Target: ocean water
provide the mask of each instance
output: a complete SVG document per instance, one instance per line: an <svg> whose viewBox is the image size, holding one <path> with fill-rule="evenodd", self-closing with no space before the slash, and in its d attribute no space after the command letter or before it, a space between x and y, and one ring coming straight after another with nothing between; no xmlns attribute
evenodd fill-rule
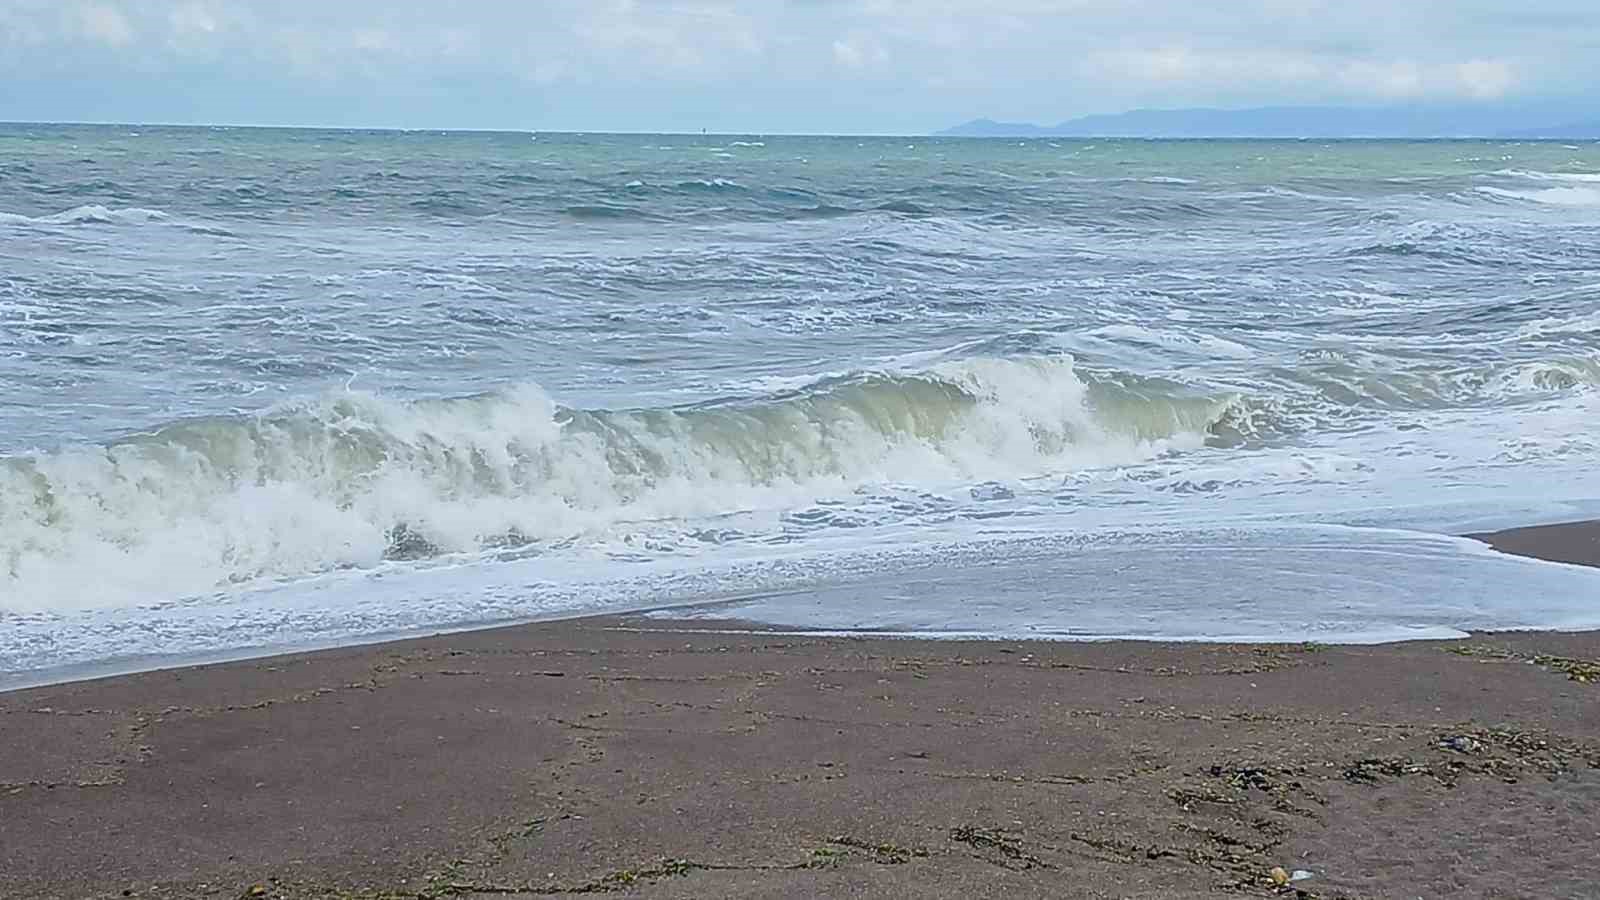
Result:
<svg viewBox="0 0 1600 900"><path fill-rule="evenodd" d="M672 607L671 615L744 619L821 631L958 635L1356 641L1451 635L1468 628L1600 626L1600 572L1496 556L1455 536L1469 529L1585 517L1600 509L1600 145L1556 143L984 140L480 134L2 125L0 141L0 678L20 679L594 612Z"/></svg>

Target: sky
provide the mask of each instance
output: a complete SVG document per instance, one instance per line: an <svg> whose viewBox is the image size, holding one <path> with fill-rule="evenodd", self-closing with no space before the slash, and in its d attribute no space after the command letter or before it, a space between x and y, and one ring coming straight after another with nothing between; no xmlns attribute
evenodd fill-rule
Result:
<svg viewBox="0 0 1600 900"><path fill-rule="evenodd" d="M1600 81L1600 2L1590 0L816 0L0 0L0 120L138 122L593 131L711 131L765 133L924 133L978 117L1047 123L1130 108L1286 104L1510 103L1582 96Z"/></svg>

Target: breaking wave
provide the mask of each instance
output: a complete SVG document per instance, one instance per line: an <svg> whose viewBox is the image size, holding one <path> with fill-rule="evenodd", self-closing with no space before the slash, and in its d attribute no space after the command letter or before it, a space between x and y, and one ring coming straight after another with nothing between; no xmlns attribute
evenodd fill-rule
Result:
<svg viewBox="0 0 1600 900"><path fill-rule="evenodd" d="M797 389L748 398L676 407L615 410L564 409L533 384L475 397L405 403L347 391L263 415L182 421L105 446L83 446L0 461L0 609L41 611L128 603L145 596L193 594L264 578L292 578L343 567L600 535L637 523L790 507L878 483L938 486L1134 462L1168 451L1236 438L1258 426L1236 394L1208 395L1158 383L1081 376L1067 358L976 358L905 373L863 372L826 378Z"/></svg>
<svg viewBox="0 0 1600 900"><path fill-rule="evenodd" d="M1502 200L1532 202L1546 205L1572 207L1600 206L1600 173L1564 173L1516 170L1505 170L1495 174L1508 178L1512 178L1539 186L1526 188L1479 187L1479 192Z"/></svg>
<svg viewBox="0 0 1600 900"><path fill-rule="evenodd" d="M1583 183L1600 183L1600 173L1556 173L1535 171L1513 170L1504 170L1496 174L1512 177L1518 177L1536 181L1574 182Z"/></svg>
<svg viewBox="0 0 1600 900"><path fill-rule="evenodd" d="M185 420L102 446L78 446L0 460L0 610L41 611L128 604L153 596L191 595L263 579L286 579L392 561L620 539L670 523L692 531L719 517L755 511L780 512L884 484L936 491L1139 463L1175 451L1252 446L1307 432L1345 427L1367 409L1436 409L1513 401L1600 386L1600 361L1586 354L1512 363L1394 372L1358 356L1324 354L1268 376L1252 390L1201 390L1178 382L1079 365L1064 356L968 357L911 370L850 372L799 383L776 381L755 394L689 405L631 409L563 408L532 383L473 397L405 402L348 390L254 416Z"/></svg>
<svg viewBox="0 0 1600 900"><path fill-rule="evenodd" d="M8 213L0 213L0 224L60 226L69 225L91 225L140 224L168 219L167 213L158 210L139 208L109 208L102 205L84 205L51 215L32 217Z"/></svg>
<svg viewBox="0 0 1600 900"><path fill-rule="evenodd" d="M1507 200L1526 201L1555 206L1578 207L1600 206L1600 186L1568 186L1546 188L1534 190L1519 190L1490 187L1480 187L1479 191L1494 197Z"/></svg>

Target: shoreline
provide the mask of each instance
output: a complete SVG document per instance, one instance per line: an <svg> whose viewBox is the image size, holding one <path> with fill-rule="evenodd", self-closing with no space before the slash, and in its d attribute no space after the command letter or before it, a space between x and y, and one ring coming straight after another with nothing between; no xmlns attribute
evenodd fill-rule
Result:
<svg viewBox="0 0 1600 900"><path fill-rule="evenodd" d="M1194 897L1585 896L1600 831L1600 632L1507 632L1381 645L1251 644L822 637L625 615L561 620L53 684L0 694L0 895L9 898L275 898L279 900L428 900L606 892L648 898L840 896ZM1600 525L1495 537L1507 545L1563 533L1585 548ZM1278 888L1272 869L1311 876Z"/></svg>
<svg viewBox="0 0 1600 900"><path fill-rule="evenodd" d="M1485 544L1502 553L1564 564L1600 567L1600 519L1512 528L1493 532L1463 535Z"/></svg>
<svg viewBox="0 0 1600 900"><path fill-rule="evenodd" d="M355 639L213 651L179 658L161 657L86 663L36 676L26 673L0 674L0 698L15 692L59 685L126 677L157 671L202 669L214 666L348 649L377 648L423 639L486 631L491 632L551 623L649 616L704 605L689 603L619 612L595 613L439 629L429 628L367 636ZM1079 643L1182 644L1234 644L1267 645L1296 643L1292 640L1255 639L1220 636L1214 639L1191 639L1053 635L1030 638L961 633L933 633L854 630L811 630L729 619L684 618L681 627L716 634L790 634L807 637L889 639L940 641L1053 641ZM1600 568L1600 520L1582 520L1458 535L1505 554L1547 562ZM1341 646L1371 646L1418 641L1465 640L1471 635L1463 630L1460 637L1450 638L1435 635L1342 642ZM1530 630L1538 632L1582 633L1600 628L1567 629L1559 627ZM719 600L713 606L731 602Z"/></svg>

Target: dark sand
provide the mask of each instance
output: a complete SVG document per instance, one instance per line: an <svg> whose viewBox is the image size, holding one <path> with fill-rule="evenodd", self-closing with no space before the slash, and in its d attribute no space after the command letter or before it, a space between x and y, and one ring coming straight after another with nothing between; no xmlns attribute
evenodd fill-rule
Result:
<svg viewBox="0 0 1600 900"><path fill-rule="evenodd" d="M1588 566L1600 566L1600 521L1591 521L1513 529L1489 534L1471 535L1505 553Z"/></svg>
<svg viewBox="0 0 1600 900"><path fill-rule="evenodd" d="M613 892L640 897L1138 897L1273 896L1272 867L1315 873L1280 893L1330 897L1600 897L1600 683L1600 634L1484 635L1469 641L1362 647L930 642L719 633L657 620L597 618L106 679L0 694L0 897L494 897ZM1594 525L1492 536L1508 552L1560 548L1562 557L1596 561Z"/></svg>

